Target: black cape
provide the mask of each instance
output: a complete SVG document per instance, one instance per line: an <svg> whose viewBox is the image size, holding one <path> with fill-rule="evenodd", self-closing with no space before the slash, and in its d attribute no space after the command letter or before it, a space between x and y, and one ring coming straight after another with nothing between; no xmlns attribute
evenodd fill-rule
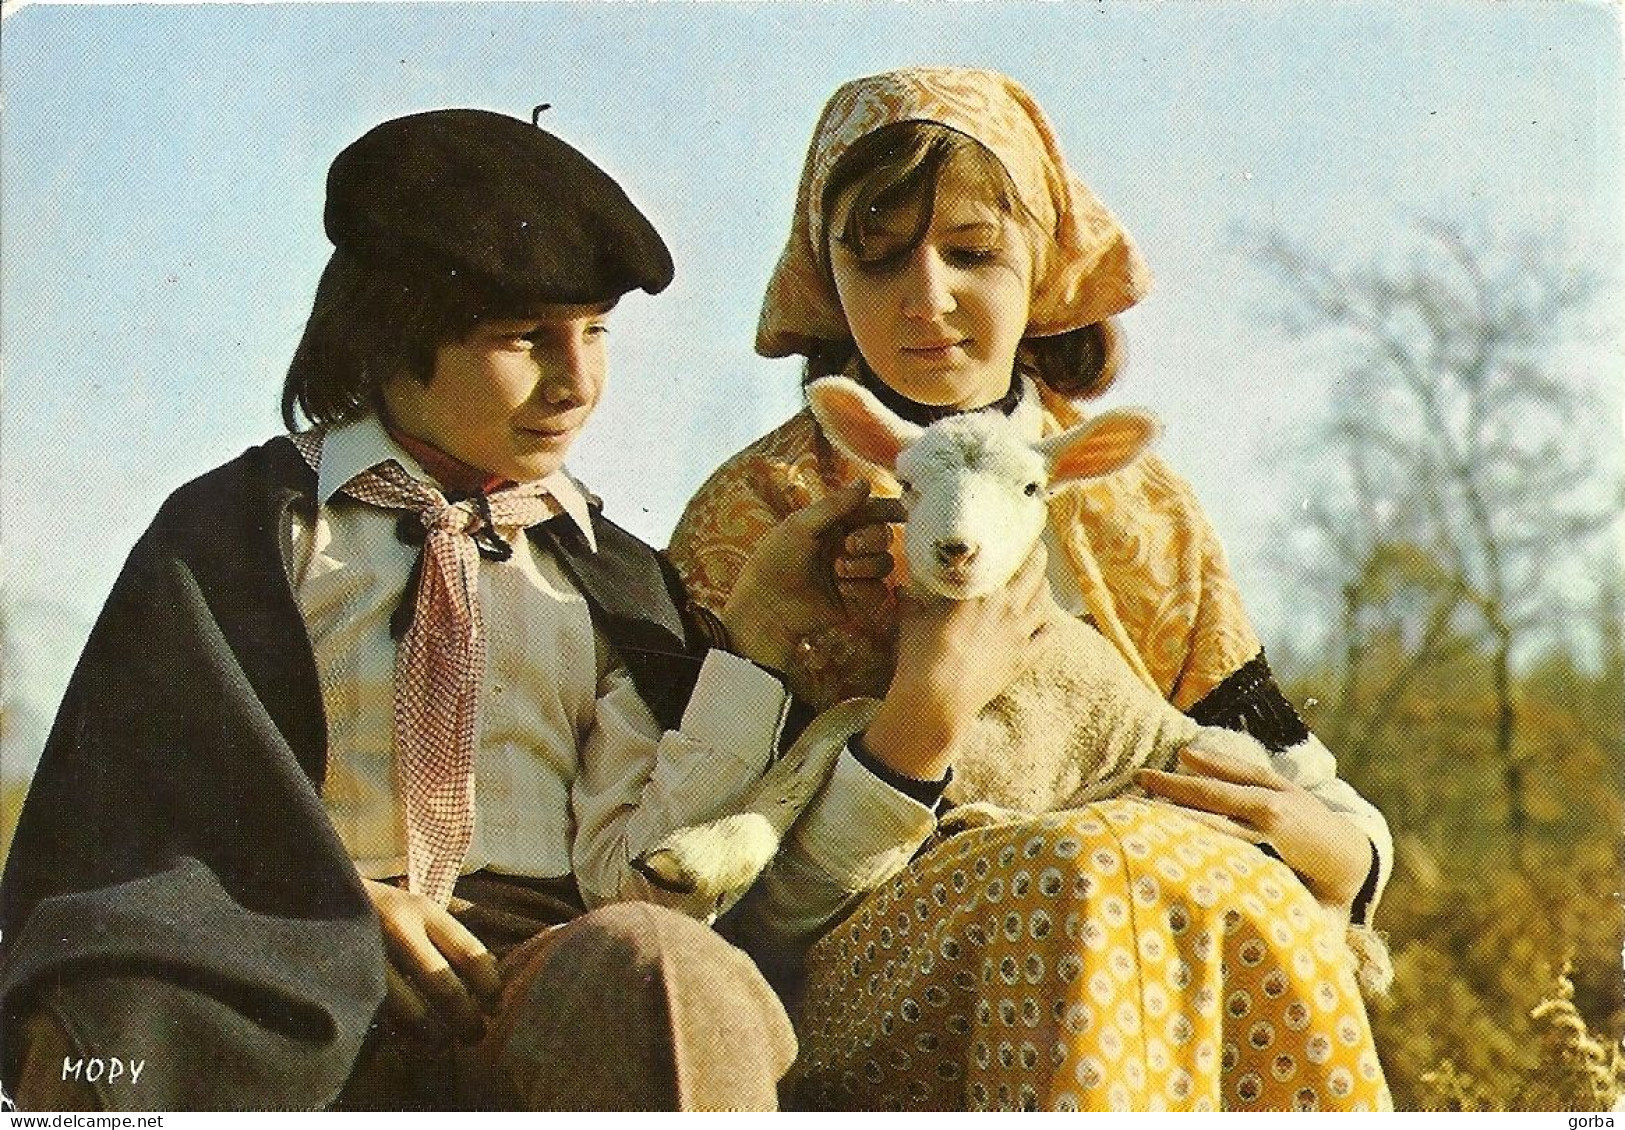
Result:
<svg viewBox="0 0 1625 1130"><path fill-rule="evenodd" d="M315 476L288 442L277 438L186 485L169 498L129 556L72 677L27 797L0 890L0 1062L11 1094L17 1049L6 1042L29 1010L46 1001L85 1054L146 1062L139 1084L101 1083L101 1098L112 1109L310 1109L328 1105L343 1086L384 995L383 952L377 919L319 799L326 761L326 725L313 655L286 569L290 507L314 514ZM685 629L676 577L660 555L595 512L596 554L568 524L555 522L530 532L565 564L662 725L675 726L697 674L700 652Z"/></svg>

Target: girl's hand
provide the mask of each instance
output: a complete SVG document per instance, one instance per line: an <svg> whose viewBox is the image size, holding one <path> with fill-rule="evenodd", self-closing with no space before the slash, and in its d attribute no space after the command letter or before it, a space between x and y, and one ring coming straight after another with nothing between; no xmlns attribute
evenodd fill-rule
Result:
<svg viewBox="0 0 1625 1130"><path fill-rule="evenodd" d="M397 1023L428 1038L441 1038L449 1031L465 1042L477 1040L483 1033L482 1005L493 1005L501 986L496 961L483 944L446 910L427 898L382 882L363 879L363 885L380 919L387 950L385 1007Z"/></svg>
<svg viewBox="0 0 1625 1130"><path fill-rule="evenodd" d="M869 484L858 481L788 516L755 546L720 617L739 653L766 667L784 671L794 645L811 632L856 616L886 598L884 579L891 570L889 521L902 521L901 504L894 499L868 499Z"/></svg>
<svg viewBox="0 0 1625 1130"><path fill-rule="evenodd" d="M963 601L898 593L898 638L895 677L863 739L870 752L898 774L922 780L939 779L945 774L961 735L976 715L1030 665L1044 629L1060 612L1053 602L1046 574L1046 552L1040 542L1004 589L981 597Z"/></svg>
<svg viewBox="0 0 1625 1130"><path fill-rule="evenodd" d="M1204 749L1194 742L1179 755L1184 774L1145 770L1136 773L1136 782L1153 794L1174 802L1193 818L1216 829L1254 843L1269 843L1320 902L1348 913L1367 876L1371 858L1370 839L1352 822L1329 808L1315 795L1267 768L1248 764Z"/></svg>

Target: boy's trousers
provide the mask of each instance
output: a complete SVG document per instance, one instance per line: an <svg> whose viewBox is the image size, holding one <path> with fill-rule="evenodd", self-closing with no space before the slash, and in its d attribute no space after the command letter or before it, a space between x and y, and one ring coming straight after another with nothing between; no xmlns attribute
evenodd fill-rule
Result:
<svg viewBox="0 0 1625 1130"><path fill-rule="evenodd" d="M796 1043L784 1009L748 957L708 928L674 911L643 903L616 904L582 914L571 880L513 880L481 873L459 881L453 913L499 957L504 989L478 1044L434 1042L406 1033L380 1018L335 1106L339 1109L762 1110L776 1107L777 1083L795 1057ZM65 1033L42 1011L27 1026L17 1099L21 1109L96 1109L101 1105L87 1083L60 1079L62 1056L75 1054Z"/></svg>

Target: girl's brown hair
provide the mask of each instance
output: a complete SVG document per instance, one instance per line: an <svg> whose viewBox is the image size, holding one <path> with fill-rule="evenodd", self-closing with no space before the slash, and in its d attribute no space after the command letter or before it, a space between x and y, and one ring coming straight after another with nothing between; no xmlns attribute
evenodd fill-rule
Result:
<svg viewBox="0 0 1625 1130"><path fill-rule="evenodd" d="M466 339L480 320L526 317L525 308L445 274L370 263L342 250L334 251L317 284L312 310L284 381L281 404L284 425L294 431L299 413L311 424L338 424L381 410L383 385L394 376L407 374L427 384L433 374L436 354L442 346Z"/></svg>
<svg viewBox="0 0 1625 1130"><path fill-rule="evenodd" d="M907 121L890 124L861 137L844 153L832 171L823 192L822 214L834 217L834 206L846 192L853 195L839 228L828 233L820 248L820 266L834 286L827 245L837 239L861 261L905 254L921 244L930 229L941 177L950 168L986 194L991 203L1018 221L1040 259L1048 238L1021 202L1006 170L994 155L968 135L936 122ZM1077 399L1098 396L1113 382L1118 368L1118 334L1106 321L1056 335L1024 338L1015 364L1062 396ZM846 371L857 353L854 341L825 341L808 354L805 382ZM877 242L874 220L884 216L887 239ZM899 218L909 234L901 243L894 237Z"/></svg>

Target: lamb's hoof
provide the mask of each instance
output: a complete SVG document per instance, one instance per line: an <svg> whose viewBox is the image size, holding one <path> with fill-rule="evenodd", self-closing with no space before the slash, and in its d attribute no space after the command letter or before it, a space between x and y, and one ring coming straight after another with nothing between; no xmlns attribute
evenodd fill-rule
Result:
<svg viewBox="0 0 1625 1130"><path fill-rule="evenodd" d="M632 860L632 866L659 889L680 894L693 894L696 888L695 879L683 865L680 853L667 847L649 851Z"/></svg>
<svg viewBox="0 0 1625 1130"><path fill-rule="evenodd" d="M654 847L632 860L632 866L660 889L681 895L698 895L707 903L747 889L778 850L779 838L766 818L756 813L744 813L676 831Z"/></svg>
<svg viewBox="0 0 1625 1130"><path fill-rule="evenodd" d="M986 802L973 802L953 807L940 817L938 823L938 832L944 836L951 836L967 831L1015 822L1024 818L1025 814Z"/></svg>

